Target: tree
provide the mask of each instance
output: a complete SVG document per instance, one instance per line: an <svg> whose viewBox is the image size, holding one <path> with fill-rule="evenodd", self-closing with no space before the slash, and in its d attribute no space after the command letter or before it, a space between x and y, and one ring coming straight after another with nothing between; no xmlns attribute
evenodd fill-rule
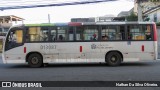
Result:
<svg viewBox="0 0 160 90"><path fill-rule="evenodd" d="M138 16L133 13L135 12L131 12L131 14L130 15L126 17L127 21L138 21Z"/></svg>
<svg viewBox="0 0 160 90"><path fill-rule="evenodd" d="M159 2L160 0L149 0L152 2Z"/></svg>
<svg viewBox="0 0 160 90"><path fill-rule="evenodd" d="M147 1L154 2L159 2L160 0L134 0L138 3L143 2L149 2Z"/></svg>

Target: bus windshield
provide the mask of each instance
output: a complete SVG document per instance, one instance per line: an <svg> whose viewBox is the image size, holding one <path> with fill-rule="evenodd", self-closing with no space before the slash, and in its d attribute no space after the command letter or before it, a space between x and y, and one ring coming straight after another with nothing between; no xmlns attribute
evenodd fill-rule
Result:
<svg viewBox="0 0 160 90"><path fill-rule="evenodd" d="M6 45L4 46L6 46L5 50L8 50L19 46L22 45L23 41L23 29L17 28L12 28L8 34L6 40Z"/></svg>

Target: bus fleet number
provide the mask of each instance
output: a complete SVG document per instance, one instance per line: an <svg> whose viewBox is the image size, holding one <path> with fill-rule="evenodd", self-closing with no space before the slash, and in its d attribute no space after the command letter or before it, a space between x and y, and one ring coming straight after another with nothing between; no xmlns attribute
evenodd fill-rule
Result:
<svg viewBox="0 0 160 90"><path fill-rule="evenodd" d="M42 45L41 44L40 49L56 49L56 45Z"/></svg>

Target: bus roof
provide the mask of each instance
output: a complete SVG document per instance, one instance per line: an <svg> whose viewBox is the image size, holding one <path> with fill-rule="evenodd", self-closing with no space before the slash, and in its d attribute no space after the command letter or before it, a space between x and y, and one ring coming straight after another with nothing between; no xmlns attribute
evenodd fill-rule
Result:
<svg viewBox="0 0 160 90"><path fill-rule="evenodd" d="M84 25L117 25L130 24L154 24L154 22L85 22L81 24Z"/></svg>
<svg viewBox="0 0 160 90"><path fill-rule="evenodd" d="M23 24L26 26L75 26L88 25L117 25L130 24L154 24L154 22L68 22L66 23L48 23L34 24Z"/></svg>
<svg viewBox="0 0 160 90"><path fill-rule="evenodd" d="M70 22L68 23L49 23L35 24L25 24L25 26L81 26L82 24L83 23L75 22Z"/></svg>

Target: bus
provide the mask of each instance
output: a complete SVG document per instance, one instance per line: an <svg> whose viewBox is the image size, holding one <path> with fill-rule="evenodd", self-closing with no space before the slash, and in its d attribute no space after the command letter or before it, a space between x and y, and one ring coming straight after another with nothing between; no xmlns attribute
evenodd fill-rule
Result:
<svg viewBox="0 0 160 90"><path fill-rule="evenodd" d="M150 60L157 60L157 33L156 24L153 22L70 22L68 23L53 23L31 24L26 24L13 26L10 28L5 40L3 47L3 54L2 52L3 63L7 64L14 63L25 63L32 67L40 67L45 64L54 63L88 63L105 62L111 66L117 66L124 62L132 62Z"/></svg>

